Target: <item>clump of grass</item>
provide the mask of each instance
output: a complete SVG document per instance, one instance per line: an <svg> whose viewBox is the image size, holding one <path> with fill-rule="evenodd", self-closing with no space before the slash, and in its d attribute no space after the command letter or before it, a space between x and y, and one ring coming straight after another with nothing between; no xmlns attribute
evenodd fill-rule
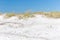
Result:
<svg viewBox="0 0 60 40"><path fill-rule="evenodd" d="M56 18L60 18L60 12L53 12L55 13L51 13L52 17Z"/></svg>
<svg viewBox="0 0 60 40"><path fill-rule="evenodd" d="M37 12L34 14L43 15L49 18L60 18L60 12Z"/></svg>
<svg viewBox="0 0 60 40"><path fill-rule="evenodd" d="M31 16L31 18L35 16L32 14L26 13L24 14L17 14L16 16L20 19L30 18Z"/></svg>
<svg viewBox="0 0 60 40"><path fill-rule="evenodd" d="M19 19L23 19L23 14L18 14L16 15Z"/></svg>
<svg viewBox="0 0 60 40"><path fill-rule="evenodd" d="M34 14L43 15L46 13L44 12L34 12Z"/></svg>
<svg viewBox="0 0 60 40"><path fill-rule="evenodd" d="M17 16L13 13L9 14L6 14L5 17L8 18L9 18L13 16Z"/></svg>
<svg viewBox="0 0 60 40"><path fill-rule="evenodd" d="M60 12L51 12L46 15L46 16L52 18L60 18Z"/></svg>
<svg viewBox="0 0 60 40"><path fill-rule="evenodd" d="M34 17L34 15L32 14L26 13L24 14L23 15L24 18Z"/></svg>

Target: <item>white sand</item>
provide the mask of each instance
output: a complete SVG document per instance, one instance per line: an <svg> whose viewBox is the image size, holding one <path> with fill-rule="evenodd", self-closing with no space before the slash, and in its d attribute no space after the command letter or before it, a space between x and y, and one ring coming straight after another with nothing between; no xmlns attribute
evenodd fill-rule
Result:
<svg viewBox="0 0 60 40"><path fill-rule="evenodd" d="M60 40L60 19L47 18L43 16L39 15L34 15L37 17L25 19L19 19L15 16L7 19L3 17L5 16L3 15L1 15L0 18L0 40Z"/></svg>

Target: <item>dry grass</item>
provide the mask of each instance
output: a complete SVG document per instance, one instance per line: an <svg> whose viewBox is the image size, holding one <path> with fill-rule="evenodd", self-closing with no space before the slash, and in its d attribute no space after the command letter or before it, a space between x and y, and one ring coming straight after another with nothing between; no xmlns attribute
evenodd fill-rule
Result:
<svg viewBox="0 0 60 40"><path fill-rule="evenodd" d="M21 14L23 13L19 14L16 14L12 13L4 15L6 16L4 17L9 18L13 16L16 16L20 19L24 18L35 17L34 14L43 15L49 18L60 18L60 12L33 12L35 13L30 14L32 13L27 13Z"/></svg>
<svg viewBox="0 0 60 40"><path fill-rule="evenodd" d="M16 14L16 15L19 19L26 18L34 17L34 15L29 13L26 13L22 14Z"/></svg>
<svg viewBox="0 0 60 40"><path fill-rule="evenodd" d="M36 12L35 14L43 15L49 18L60 18L60 12Z"/></svg>
<svg viewBox="0 0 60 40"><path fill-rule="evenodd" d="M5 18L9 18L13 16L17 16L13 13L9 14L7 14L6 13Z"/></svg>
<svg viewBox="0 0 60 40"><path fill-rule="evenodd" d="M24 18L23 17L23 14L16 14L16 16L20 19Z"/></svg>
<svg viewBox="0 0 60 40"><path fill-rule="evenodd" d="M27 14L23 14L24 19L25 18L34 17L34 15L33 14L25 13Z"/></svg>
<svg viewBox="0 0 60 40"><path fill-rule="evenodd" d="M52 18L60 18L60 12L51 12L46 15L46 16Z"/></svg>

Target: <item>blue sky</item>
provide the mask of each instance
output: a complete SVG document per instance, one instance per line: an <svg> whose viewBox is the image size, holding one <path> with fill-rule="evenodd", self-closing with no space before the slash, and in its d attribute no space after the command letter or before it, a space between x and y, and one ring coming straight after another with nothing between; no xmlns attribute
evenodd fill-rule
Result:
<svg viewBox="0 0 60 40"><path fill-rule="evenodd" d="M28 10L33 11L31 12L43 11L47 11L45 12L50 11L60 11L60 0L0 0L0 12L24 12Z"/></svg>

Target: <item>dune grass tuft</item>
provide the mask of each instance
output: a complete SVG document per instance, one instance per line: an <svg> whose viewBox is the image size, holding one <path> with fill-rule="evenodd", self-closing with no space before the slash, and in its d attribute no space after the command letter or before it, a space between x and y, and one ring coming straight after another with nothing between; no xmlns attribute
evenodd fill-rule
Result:
<svg viewBox="0 0 60 40"><path fill-rule="evenodd" d="M8 18L9 18L13 16L17 16L13 13L9 14L6 14L5 17Z"/></svg>

